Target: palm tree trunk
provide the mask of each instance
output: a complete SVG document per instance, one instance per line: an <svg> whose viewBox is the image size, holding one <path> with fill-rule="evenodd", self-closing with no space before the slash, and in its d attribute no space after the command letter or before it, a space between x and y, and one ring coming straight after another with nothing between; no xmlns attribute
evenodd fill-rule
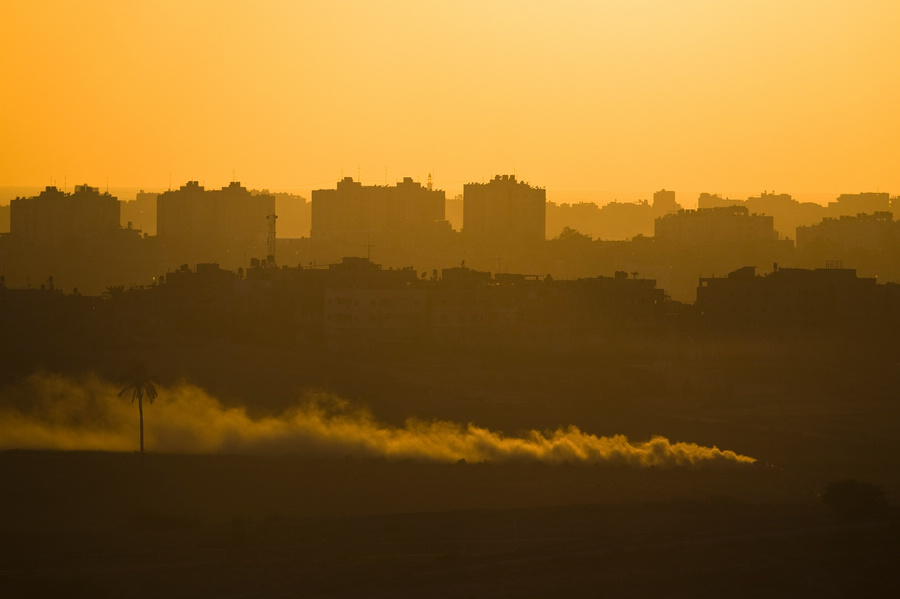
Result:
<svg viewBox="0 0 900 599"><path fill-rule="evenodd" d="M143 418L142 401L142 397L139 397L138 400L139 407L140 427L140 451L143 455L144 451L144 435Z"/></svg>

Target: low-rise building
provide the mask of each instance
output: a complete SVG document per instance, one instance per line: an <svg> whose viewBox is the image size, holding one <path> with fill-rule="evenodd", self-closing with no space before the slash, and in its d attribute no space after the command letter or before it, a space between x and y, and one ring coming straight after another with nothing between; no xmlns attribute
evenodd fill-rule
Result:
<svg viewBox="0 0 900 599"><path fill-rule="evenodd" d="M887 318L896 319L896 300L893 286L877 285L875 278L858 278L855 269L835 268L807 269L777 268L764 276L757 275L755 267L749 266L732 272L725 277L700 278L696 304L700 317L709 330L726 332L738 329L750 332L768 332L801 333L807 335L824 335L851 330L874 331L872 327Z"/></svg>

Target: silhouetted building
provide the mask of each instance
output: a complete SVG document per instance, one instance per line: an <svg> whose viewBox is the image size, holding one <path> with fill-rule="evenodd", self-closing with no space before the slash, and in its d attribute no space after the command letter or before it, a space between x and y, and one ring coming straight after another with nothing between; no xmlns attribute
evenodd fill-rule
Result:
<svg viewBox="0 0 900 599"><path fill-rule="evenodd" d="M773 217L773 225L777 232L787 238L793 238L797 227L810 225L818 222L830 213L827 208L812 202L799 202L786 193L779 194L763 192L758 196L750 197L746 200L735 200L705 193L701 193L698 199L698 209L719 208L734 206L746 207L752 213L761 214Z"/></svg>
<svg viewBox="0 0 900 599"><path fill-rule="evenodd" d="M841 194L836 201L828 203L829 216L835 217L844 216L852 216L863 213L872 214L879 212L889 212L891 208L890 198L888 192L865 192L854 194Z"/></svg>
<svg viewBox="0 0 900 599"><path fill-rule="evenodd" d="M654 193L652 206L655 212L662 212L664 213L673 212L682 208L676 201L676 193L673 191L663 189Z"/></svg>
<svg viewBox="0 0 900 599"><path fill-rule="evenodd" d="M698 210L703 210L717 208L721 208L744 205L744 201L730 198L723 198L717 194L711 194L703 192L698 197Z"/></svg>
<svg viewBox="0 0 900 599"><path fill-rule="evenodd" d="M837 259L850 250L882 250L893 249L900 237L900 232L891 212L885 212L870 214L858 214L854 216L842 216L838 218L825 218L820 224L797 228L797 250L804 251L815 249L834 252L833 259Z"/></svg>
<svg viewBox="0 0 900 599"><path fill-rule="evenodd" d="M778 268L764 276L755 275L755 267L748 266L735 271L723 278L701 278L697 292L696 308L711 330L775 330L786 333L801 332L807 335L831 335L840 331L855 330L865 335L887 318L895 319L895 292L892 286L876 285L875 278L858 278L855 269L831 268L809 270Z"/></svg>
<svg viewBox="0 0 900 599"><path fill-rule="evenodd" d="M640 235L652 236L654 219L659 214L645 199L637 202L624 202L612 201L597 210L596 225L593 229L586 231L600 239L613 240L625 240Z"/></svg>
<svg viewBox="0 0 900 599"><path fill-rule="evenodd" d="M748 208L741 206L708 209L684 210L657 218L655 222L655 236L658 240L682 244L700 244L714 242L724 242L732 244L773 241L777 239L773 226L773 217L764 215L750 214Z"/></svg>
<svg viewBox="0 0 900 599"><path fill-rule="evenodd" d="M340 243L361 248L368 244L413 244L429 238L438 231L449 230L449 225L445 219L445 192L425 187L408 176L394 186L365 186L347 177L337 183L336 189L312 191L312 211L311 238L317 241Z"/></svg>
<svg viewBox="0 0 900 599"><path fill-rule="evenodd" d="M589 236L599 238L604 237L601 233L603 226L600 209L595 202L559 203L548 201L546 205L546 216L545 223L547 239L555 239L568 228Z"/></svg>
<svg viewBox="0 0 900 599"><path fill-rule="evenodd" d="M635 341L647 334L658 334L665 315L663 290L657 289L653 280L632 278L622 271L614 277L598 277L566 281L558 281L543 277L504 273L491 274L461 267L443 270L441 280L432 284L429 293L429 315L432 340L439 347L500 348L514 350L571 351L585 347L604 345L614 338L620 340L626 335Z"/></svg>
<svg viewBox="0 0 900 599"><path fill-rule="evenodd" d="M306 198L286 192L276 192L271 194L266 190L258 191L252 190L252 195L275 195L275 212L278 216L277 225L278 237L282 239L288 238L310 237L311 221L311 204Z"/></svg>
<svg viewBox="0 0 900 599"><path fill-rule="evenodd" d="M81 242L99 234L114 232L120 229L120 206L118 200L107 192L100 194L99 189L85 185L76 185L74 193L67 194L50 185L36 197L14 199L10 201L10 232L16 243L46 249L69 246Z"/></svg>
<svg viewBox="0 0 900 599"><path fill-rule="evenodd" d="M136 195L135 200L129 201L120 201L121 209L121 226L135 229L147 235L156 235L157 227L157 198L159 194L148 192L141 190Z"/></svg>
<svg viewBox="0 0 900 599"><path fill-rule="evenodd" d="M878 212L874 214L863 214L824 219L819 224L806 227L797 227L796 265L811 267L820 266L828 262L840 262L848 267L854 268L863 275L877 277L880 282L900 281L900 262L896 259L900 251L900 225L890 212Z"/></svg>
<svg viewBox="0 0 900 599"><path fill-rule="evenodd" d="M268 216L275 213L275 198L271 195L254 195L236 181L219 190L206 190L196 181L190 181L178 190L168 191L159 195L157 201L157 237L170 261L177 263L217 263L228 269L243 267L252 258L266 259L269 228Z"/></svg>
<svg viewBox="0 0 900 599"><path fill-rule="evenodd" d="M843 216L854 216L862 213L889 212L891 208L891 201L888 193L874 193L842 194L834 201L825 206L811 202L799 202L786 193L779 194L764 192L757 196L753 196L744 201L724 198L706 193L699 194L698 209L721 208L732 206L746 207L751 212L774 217L774 227L782 236L793 237L797 228L815 225L825 218L837 218Z"/></svg>
<svg viewBox="0 0 900 599"><path fill-rule="evenodd" d="M222 295L231 288L234 281L238 280L238 276L235 272L223 269L217 263L198 263L192 271L186 264L175 270L160 276L160 285L168 292L180 291L189 296L214 295Z"/></svg>
<svg viewBox="0 0 900 599"><path fill-rule="evenodd" d="M697 276L729 272L745 264L758 264L787 263L794 249L792 241L779 240L773 226L773 216L751 214L744 205L718 208L679 211L656 219L656 234L652 241L652 252L645 254L635 269L659 279L669 294L680 301L693 302L696 291Z"/></svg>
<svg viewBox="0 0 900 599"><path fill-rule="evenodd" d="M10 202L10 233L0 245L0 258L8 284L14 286L35 287L41 282L53 279L56 287L68 289L78 288L83 293L98 293L107 286L149 284L153 277L155 258L150 242L141 238L136 230L123 229L120 225L120 203L114 196L87 185L77 185L73 194L65 193L54 187L48 187L36 197L16 198Z"/></svg>
<svg viewBox="0 0 900 599"><path fill-rule="evenodd" d="M547 236L553 240L568 227L596 239L609 240L627 240L639 235L649 237L654 235L654 219L662 215L680 210L681 206L675 201L675 192L662 189L654 193L652 204L644 200L636 202L623 202L613 201L601 207L594 203L556 204L552 202L547 202Z"/></svg>
<svg viewBox="0 0 900 599"><path fill-rule="evenodd" d="M463 225L463 198L462 194L460 194L451 199L449 197L445 202L445 215L452 228L458 231L462 229Z"/></svg>
<svg viewBox="0 0 900 599"><path fill-rule="evenodd" d="M324 311L323 328L326 341L332 348L364 347L370 343L407 343L421 340L425 334L427 300L425 287L417 285L416 272L411 268L395 270L386 270L364 258L344 258L342 262L331 266L324 293Z"/></svg>
<svg viewBox="0 0 900 599"><path fill-rule="evenodd" d="M545 241L546 207L546 190L517 181L514 175L498 175L486 184L470 183L464 185L463 224L463 233L468 243L482 247L519 249L538 246Z"/></svg>

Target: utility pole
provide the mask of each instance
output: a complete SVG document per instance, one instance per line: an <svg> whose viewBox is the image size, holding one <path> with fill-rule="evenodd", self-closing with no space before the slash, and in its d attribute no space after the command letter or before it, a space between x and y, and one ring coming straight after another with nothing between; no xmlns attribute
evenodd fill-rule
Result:
<svg viewBox="0 0 900 599"><path fill-rule="evenodd" d="M276 248L276 223L277 215L273 213L266 217L268 222L267 245L267 255L266 260L267 264L274 267L276 264L275 260Z"/></svg>

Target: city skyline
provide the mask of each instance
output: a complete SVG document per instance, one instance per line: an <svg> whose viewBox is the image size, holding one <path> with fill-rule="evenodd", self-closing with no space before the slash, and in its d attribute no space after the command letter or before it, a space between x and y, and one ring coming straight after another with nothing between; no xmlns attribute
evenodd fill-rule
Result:
<svg viewBox="0 0 900 599"><path fill-rule="evenodd" d="M900 369L900 67L900 3L895 0L557 0L362 1L358 0L33 0L0 2L0 516L0 597L566 597L599 595L645 597L887 596L900 586Z"/></svg>
<svg viewBox="0 0 900 599"><path fill-rule="evenodd" d="M48 176L46 182L30 185L0 185L0 206L6 206L14 198L35 196L48 187L53 187L70 194L78 184L95 187L116 197L121 201L132 201L139 192L158 194L178 189L182 185L190 181L197 181L203 186L210 189L226 187L233 182L239 182L250 190L274 193L286 193L309 199L316 190L329 188L348 177L365 186L393 187L408 179L425 186L432 171L420 176L403 175L391 180L368 180L364 177L352 176L342 169L336 178L313 187L283 186L271 186L262 181L255 184L242 179L233 172L229 177L210 179L199 177L191 177L155 186L119 185L109 182L109 177L98 180L82 180L64 176L61 183L56 176ZM518 179L545 189L547 193L547 201L557 204L595 204L600 207L615 203L637 203L652 200L653 194L660 189L668 189L676 193L680 204L687 209L697 209L700 197L711 195L734 200L742 200L762 194L787 194L799 202L809 202L823 206L848 193L887 193L892 197L900 195L900 189L886 189L876 186L863 186L857 189L812 192L787 189L751 189L739 190L735 188L687 190L677 189L664 185L646 185L643 189L625 190L590 190L554 189L546 187L542 182L516 175ZM448 201L462 196L464 186L471 183L485 183L497 176L515 175L514 170L506 171L501 170L477 180L473 178L454 188L442 186L439 179L433 179L433 189L445 191Z"/></svg>

